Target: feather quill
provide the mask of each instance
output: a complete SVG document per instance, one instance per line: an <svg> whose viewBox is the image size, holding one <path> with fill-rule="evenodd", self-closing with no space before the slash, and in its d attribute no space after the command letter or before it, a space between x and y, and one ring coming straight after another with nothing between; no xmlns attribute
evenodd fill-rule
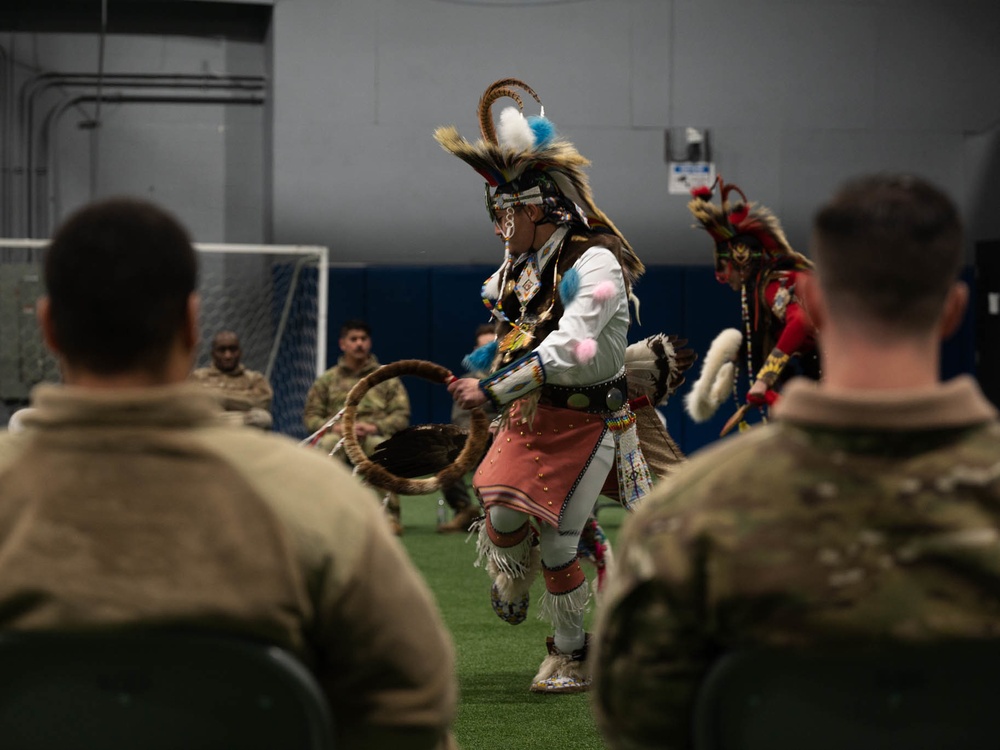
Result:
<svg viewBox="0 0 1000 750"><path fill-rule="evenodd" d="M395 475L406 478L415 478L435 474L454 462L464 446L469 432L452 424L423 424L406 428L396 433L376 447L369 458L374 462Z"/></svg>

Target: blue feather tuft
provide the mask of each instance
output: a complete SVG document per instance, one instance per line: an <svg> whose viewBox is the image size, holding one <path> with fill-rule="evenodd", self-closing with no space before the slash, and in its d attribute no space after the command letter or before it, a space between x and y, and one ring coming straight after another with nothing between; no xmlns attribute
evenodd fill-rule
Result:
<svg viewBox="0 0 1000 750"><path fill-rule="evenodd" d="M485 372L489 370L496 353L498 345L497 341L492 341L482 346L477 348L472 352L464 357L462 361L463 366L467 372Z"/></svg>
<svg viewBox="0 0 1000 750"><path fill-rule="evenodd" d="M534 134L534 145L536 149L543 148L549 145L556 136L556 132L554 124L545 117L537 116L529 116L527 119L528 124Z"/></svg>
<svg viewBox="0 0 1000 750"><path fill-rule="evenodd" d="M579 275L576 269L571 267L564 273L559 285L559 293L564 307L569 305L573 301L577 295L579 290Z"/></svg>

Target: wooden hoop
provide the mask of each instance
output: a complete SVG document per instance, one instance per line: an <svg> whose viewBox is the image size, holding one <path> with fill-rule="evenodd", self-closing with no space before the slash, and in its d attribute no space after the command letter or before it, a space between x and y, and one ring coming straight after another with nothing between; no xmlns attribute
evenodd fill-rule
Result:
<svg viewBox="0 0 1000 750"><path fill-rule="evenodd" d="M372 387L392 378L404 375L414 375L437 383L446 384L454 377L448 369L429 361L412 359L399 361L382 366L360 380L348 393L341 419L344 451L359 474L370 484L381 489L407 495L422 495L432 493L459 480L478 463L485 451L489 435L489 419L481 407L470 411L470 433L463 448L453 463L438 472L432 477L417 479L399 477L367 457L358 442L355 431L357 405Z"/></svg>

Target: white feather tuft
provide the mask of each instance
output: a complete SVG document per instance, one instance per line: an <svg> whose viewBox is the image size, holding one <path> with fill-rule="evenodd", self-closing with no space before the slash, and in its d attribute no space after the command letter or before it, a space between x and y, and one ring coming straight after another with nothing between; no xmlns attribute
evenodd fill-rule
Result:
<svg viewBox="0 0 1000 750"><path fill-rule="evenodd" d="M735 363L731 361L725 363L719 370L709 394L711 401L720 405L729 398L733 391L734 383Z"/></svg>
<svg viewBox="0 0 1000 750"><path fill-rule="evenodd" d="M713 341L704 360L700 376L684 399L685 410L695 422L704 422L711 418L732 391L732 383L736 357L742 344L743 337L740 331L733 328L722 330Z"/></svg>
<svg viewBox="0 0 1000 750"><path fill-rule="evenodd" d="M534 133L522 113L515 107L507 107L501 112L497 129L497 138L501 146L507 147L519 152L529 150L534 147Z"/></svg>

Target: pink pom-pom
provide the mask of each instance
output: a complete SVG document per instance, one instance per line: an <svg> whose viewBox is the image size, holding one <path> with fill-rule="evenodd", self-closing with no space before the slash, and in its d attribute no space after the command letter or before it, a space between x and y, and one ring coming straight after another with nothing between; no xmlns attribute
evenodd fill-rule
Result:
<svg viewBox="0 0 1000 750"><path fill-rule="evenodd" d="M610 281L603 281L596 286L593 293L593 298L599 302L604 302L615 296L616 292L616 288L614 282Z"/></svg>
<svg viewBox="0 0 1000 750"><path fill-rule="evenodd" d="M576 346L574 354L576 359L579 363L584 364L593 359L597 351L597 342L590 337L579 342Z"/></svg>

